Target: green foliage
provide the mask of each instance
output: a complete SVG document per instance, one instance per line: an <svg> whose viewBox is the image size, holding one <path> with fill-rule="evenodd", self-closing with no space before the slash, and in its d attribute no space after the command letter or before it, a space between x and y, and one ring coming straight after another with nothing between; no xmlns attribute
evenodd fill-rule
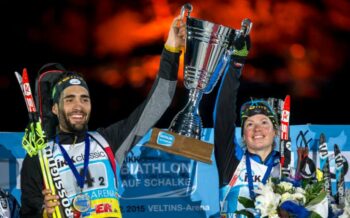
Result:
<svg viewBox="0 0 350 218"><path fill-rule="evenodd" d="M324 191L322 191L322 192L317 195L317 196L307 203L306 202L306 206L310 206L315 205L319 203L326 197L327 193ZM307 199L307 195L306 193L306 197Z"/></svg>
<svg viewBox="0 0 350 218"><path fill-rule="evenodd" d="M320 215L312 211L311 210L310 218L322 218Z"/></svg>
<svg viewBox="0 0 350 218"><path fill-rule="evenodd" d="M239 203L240 203L246 208L254 208L255 206L254 201L252 199L240 196L238 199Z"/></svg>
<svg viewBox="0 0 350 218"><path fill-rule="evenodd" d="M305 192L306 201L305 205L309 206L314 205L321 202L326 196L326 192L324 190L324 181L319 182L313 183L302 184L305 185L304 189L306 193Z"/></svg>

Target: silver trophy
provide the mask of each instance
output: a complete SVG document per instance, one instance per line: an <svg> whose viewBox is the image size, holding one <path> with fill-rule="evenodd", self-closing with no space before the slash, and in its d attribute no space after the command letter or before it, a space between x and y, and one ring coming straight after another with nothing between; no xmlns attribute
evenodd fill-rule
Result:
<svg viewBox="0 0 350 218"><path fill-rule="evenodd" d="M161 145L163 141L159 139L159 131L153 131L150 146L172 153L185 156L190 158L208 163L211 163L211 156L213 145L200 141L202 133L202 122L198 109L202 96L211 92L225 69L235 48L236 40L241 38L249 34L252 24L249 19L244 19L242 23L242 28L237 30L207 21L191 18L192 5L188 3L181 8L181 17L186 20L187 31L184 68L184 85L189 91L189 97L186 105L174 118L171 123L168 131L160 131L161 135L171 134L175 139L168 141L168 145Z"/></svg>

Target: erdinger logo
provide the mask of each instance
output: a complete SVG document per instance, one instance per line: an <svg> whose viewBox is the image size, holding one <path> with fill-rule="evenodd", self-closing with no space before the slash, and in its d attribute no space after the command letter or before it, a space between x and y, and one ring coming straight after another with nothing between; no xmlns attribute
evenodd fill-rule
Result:
<svg viewBox="0 0 350 218"><path fill-rule="evenodd" d="M105 203L100 204L96 205L96 214L109 212L113 212L112 209L112 208L111 204Z"/></svg>

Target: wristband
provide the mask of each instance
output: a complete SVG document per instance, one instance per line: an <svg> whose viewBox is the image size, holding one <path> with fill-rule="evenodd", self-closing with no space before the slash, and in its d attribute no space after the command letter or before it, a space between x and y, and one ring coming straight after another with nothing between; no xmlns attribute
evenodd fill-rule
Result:
<svg viewBox="0 0 350 218"><path fill-rule="evenodd" d="M181 48L179 47L173 47L166 44L164 46L167 51L175 53L179 53L181 50Z"/></svg>

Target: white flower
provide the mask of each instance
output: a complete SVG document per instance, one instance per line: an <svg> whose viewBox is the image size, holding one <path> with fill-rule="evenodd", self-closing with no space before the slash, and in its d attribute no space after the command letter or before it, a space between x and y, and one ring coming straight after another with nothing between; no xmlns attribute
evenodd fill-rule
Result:
<svg viewBox="0 0 350 218"><path fill-rule="evenodd" d="M295 193L300 193L304 195L305 195L306 191L302 188L301 187L298 187L295 189Z"/></svg>
<svg viewBox="0 0 350 218"><path fill-rule="evenodd" d="M262 183L258 183L258 189L256 190L254 190L254 192L261 195L274 194L273 187L274 185L271 180L268 180L266 184L265 185Z"/></svg>
<svg viewBox="0 0 350 218"><path fill-rule="evenodd" d="M285 202L283 201L292 200L293 199L292 196L293 195L288 192L286 192L282 194L281 199L281 203Z"/></svg>
<svg viewBox="0 0 350 218"><path fill-rule="evenodd" d="M279 204L279 200L270 199L270 201L267 199L261 196L256 197L255 208L259 210L260 212L261 217L274 217L276 214L277 216L277 208ZM281 197L278 195L277 199L279 199Z"/></svg>
<svg viewBox="0 0 350 218"><path fill-rule="evenodd" d="M255 199L255 208L259 210L260 210L261 216L262 217L266 216L270 217L274 217L277 213L277 208L279 204L281 197L280 195L273 192L272 183L273 182L268 182L265 186L261 183L258 184L258 189L254 191L258 194L259 194Z"/></svg>
<svg viewBox="0 0 350 218"><path fill-rule="evenodd" d="M293 184L288 182L283 181L279 183L278 186L279 187L283 188L284 190L284 191L288 192L293 189Z"/></svg>
<svg viewBox="0 0 350 218"><path fill-rule="evenodd" d="M306 203L306 196L305 198L304 194L300 193L296 193L292 195L292 200L293 200L297 201L303 205Z"/></svg>

